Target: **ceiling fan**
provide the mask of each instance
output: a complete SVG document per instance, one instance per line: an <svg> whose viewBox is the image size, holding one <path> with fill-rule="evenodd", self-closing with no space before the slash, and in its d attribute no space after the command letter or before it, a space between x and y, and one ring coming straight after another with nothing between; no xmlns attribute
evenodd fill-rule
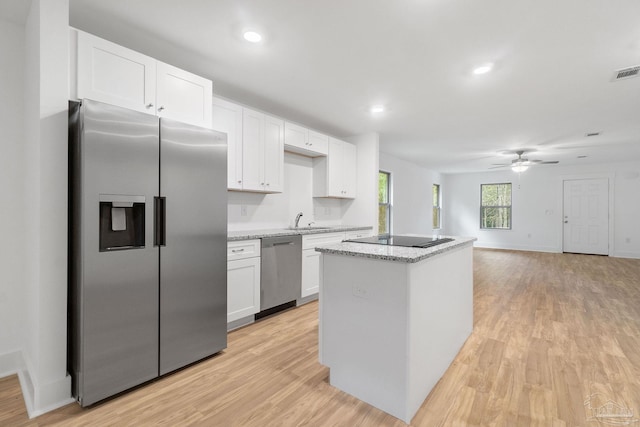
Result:
<svg viewBox="0 0 640 427"><path fill-rule="evenodd" d="M525 150L517 150L510 153L517 154L518 157L516 159L512 160L510 164L495 164L489 169L493 169L505 167L510 166L513 171L518 173L523 172L527 170L529 166L543 164L556 164L560 161L544 161L535 159L531 160L525 157L521 157L525 154Z"/></svg>

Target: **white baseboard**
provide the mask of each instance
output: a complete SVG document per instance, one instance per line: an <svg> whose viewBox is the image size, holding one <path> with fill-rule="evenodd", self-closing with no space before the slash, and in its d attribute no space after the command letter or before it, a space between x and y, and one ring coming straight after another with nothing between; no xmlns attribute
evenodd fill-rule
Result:
<svg viewBox="0 0 640 427"><path fill-rule="evenodd" d="M76 401L71 396L71 379L69 375L45 384L36 384L33 380L32 371L26 362L26 359L21 351L15 351L0 355L0 378L15 374L19 375L18 376L22 392L29 418L33 418L60 407Z"/></svg>
<svg viewBox="0 0 640 427"><path fill-rule="evenodd" d="M626 258L636 259L640 259L640 253L636 252L623 252L617 251L612 254L613 257Z"/></svg>
<svg viewBox="0 0 640 427"><path fill-rule="evenodd" d="M537 252L560 253L563 251L561 249L556 247L540 246L513 245L498 243L476 241L473 246L479 248L498 249L509 250L528 251Z"/></svg>
<svg viewBox="0 0 640 427"><path fill-rule="evenodd" d="M21 351L20 350L2 354L0 354L0 379L18 373L25 368L23 360Z"/></svg>

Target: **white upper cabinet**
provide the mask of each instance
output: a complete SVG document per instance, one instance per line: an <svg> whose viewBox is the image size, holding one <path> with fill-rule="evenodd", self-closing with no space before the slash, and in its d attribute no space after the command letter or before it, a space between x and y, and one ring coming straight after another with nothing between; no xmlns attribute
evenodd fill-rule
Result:
<svg viewBox="0 0 640 427"><path fill-rule="evenodd" d="M77 47L77 95L79 99L87 98L144 112L155 114L156 92L156 60L108 41L83 32L78 32Z"/></svg>
<svg viewBox="0 0 640 427"><path fill-rule="evenodd" d="M329 138L329 147L327 157L314 159L313 184L314 191L312 196L317 197L350 198L355 198L356 194L357 164L357 151L356 146L333 138Z"/></svg>
<svg viewBox="0 0 640 427"><path fill-rule="evenodd" d="M212 127L213 129L227 134L228 177L227 181L228 189L233 190L242 190L243 178L243 108L238 105L222 99L214 97L212 105Z"/></svg>
<svg viewBox="0 0 640 427"><path fill-rule="evenodd" d="M263 191L265 186L264 177L264 169L265 165L264 156L264 129L265 117L263 113L243 108L243 190L252 191Z"/></svg>
<svg viewBox="0 0 640 427"><path fill-rule="evenodd" d="M219 98L213 98L213 129L227 133L228 153L228 190L270 193L278 193L283 191L284 169L284 121L257 111L252 110Z"/></svg>
<svg viewBox="0 0 640 427"><path fill-rule="evenodd" d="M284 185L284 120L267 115L265 115L265 130L264 161L265 166L264 175L264 181L266 185L266 190L273 192L282 192Z"/></svg>
<svg viewBox="0 0 640 427"><path fill-rule="evenodd" d="M327 155L328 151L329 137L326 135L314 131L309 129L309 149L318 154L323 155Z"/></svg>
<svg viewBox="0 0 640 427"><path fill-rule="evenodd" d="M285 126L284 149L288 151L312 157L323 156L327 156L328 138L327 136L290 122L285 122Z"/></svg>
<svg viewBox="0 0 640 427"><path fill-rule="evenodd" d="M169 118L203 127L211 128L211 111L212 85L211 81L155 60L155 59L81 31L77 31L77 41L76 98L81 99L86 98L143 112ZM76 45L71 43L72 48Z"/></svg>
<svg viewBox="0 0 640 427"><path fill-rule="evenodd" d="M284 120L269 116L263 113L245 108L243 108L243 190L248 191L272 193L282 192L283 186L284 146L283 140L284 132Z"/></svg>
<svg viewBox="0 0 640 427"><path fill-rule="evenodd" d="M158 115L202 127L211 128L212 120L212 82L206 79L168 64L158 61L156 69L157 74L156 79L157 84L156 99Z"/></svg>

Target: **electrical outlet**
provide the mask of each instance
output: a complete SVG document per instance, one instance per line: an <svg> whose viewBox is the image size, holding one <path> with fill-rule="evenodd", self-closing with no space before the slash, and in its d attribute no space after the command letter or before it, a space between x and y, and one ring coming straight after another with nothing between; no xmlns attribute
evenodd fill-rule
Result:
<svg viewBox="0 0 640 427"><path fill-rule="evenodd" d="M245 205L241 205L240 210L240 215L243 216L247 216L247 206Z"/></svg>
<svg viewBox="0 0 640 427"><path fill-rule="evenodd" d="M368 298L368 294L367 289L361 286L357 285L353 285L352 292L354 296L361 298Z"/></svg>

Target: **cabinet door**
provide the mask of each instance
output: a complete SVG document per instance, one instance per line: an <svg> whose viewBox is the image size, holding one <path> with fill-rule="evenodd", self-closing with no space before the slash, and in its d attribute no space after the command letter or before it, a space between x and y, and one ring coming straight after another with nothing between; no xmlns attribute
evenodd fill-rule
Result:
<svg viewBox="0 0 640 427"><path fill-rule="evenodd" d="M231 261L227 262L227 322L231 322L254 314L260 311L260 257L244 259Z"/></svg>
<svg viewBox="0 0 640 427"><path fill-rule="evenodd" d="M342 166L343 172L343 185L345 193L344 193L343 197L350 198L356 198L357 176L357 149L355 145L348 143L343 143L343 162Z"/></svg>
<svg viewBox="0 0 640 427"><path fill-rule="evenodd" d="M265 184L264 177L264 140L265 116L263 113L244 108L243 110L243 190L256 191L264 191Z"/></svg>
<svg viewBox="0 0 640 427"><path fill-rule="evenodd" d="M175 67L158 61L157 66L157 115L202 127L211 128L212 114L212 82L206 79Z"/></svg>
<svg viewBox="0 0 640 427"><path fill-rule="evenodd" d="M320 264L320 252L315 251L315 249L302 250L302 271L301 294L302 298L315 294L319 292L320 270L319 266Z"/></svg>
<svg viewBox="0 0 640 427"><path fill-rule="evenodd" d="M243 151L242 140L242 131L243 111L242 107L222 99L217 98L213 98L212 109L212 129L227 133L228 157L227 183L228 189L237 190L242 190L242 155Z"/></svg>
<svg viewBox="0 0 640 427"><path fill-rule="evenodd" d="M296 147L302 149L307 149L308 147L309 136L308 129L298 125L289 122L285 122L285 143L287 146Z"/></svg>
<svg viewBox="0 0 640 427"><path fill-rule="evenodd" d="M283 171L284 167L284 121L275 117L265 116L264 164L265 173L264 180L266 186L265 190L269 192L283 192L283 187L284 175Z"/></svg>
<svg viewBox="0 0 640 427"><path fill-rule="evenodd" d="M151 114L155 114L156 72L156 60L147 56L83 32L78 31L77 83L77 95L79 99L86 98Z"/></svg>
<svg viewBox="0 0 640 427"><path fill-rule="evenodd" d="M327 159L327 196L332 197L344 197L343 176L343 142L334 138L329 138L329 147Z"/></svg>
<svg viewBox="0 0 640 427"><path fill-rule="evenodd" d="M321 154L327 155L328 151L329 137L326 135L310 130L309 129L309 134L308 147L316 153Z"/></svg>

